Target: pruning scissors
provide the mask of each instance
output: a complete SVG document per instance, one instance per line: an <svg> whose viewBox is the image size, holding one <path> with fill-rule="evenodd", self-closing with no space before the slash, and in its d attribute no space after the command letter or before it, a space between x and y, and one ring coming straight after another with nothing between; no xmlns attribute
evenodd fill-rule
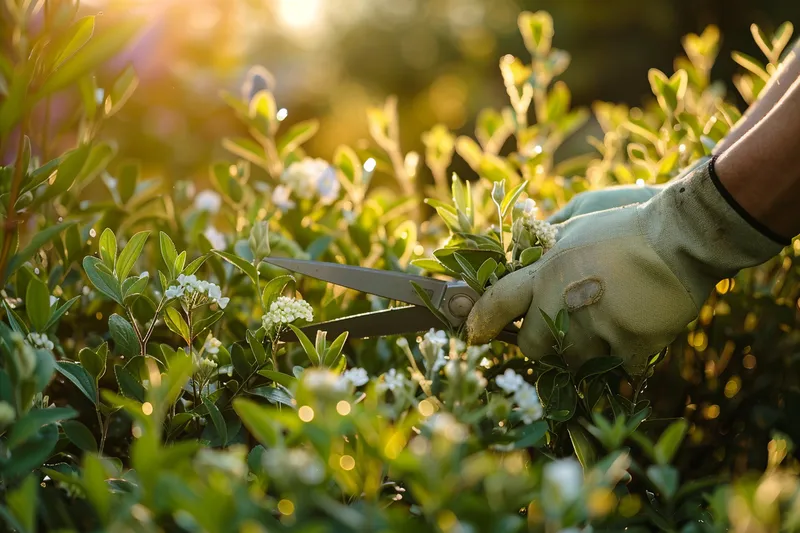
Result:
<svg viewBox="0 0 800 533"><path fill-rule="evenodd" d="M317 331L325 331L332 337L348 330L350 338L365 338L416 333L443 326L441 318L429 310L424 300L417 293L412 282L418 285L427 295L431 303L453 328L457 328L463 324L480 295L463 281L446 281L402 273L334 263L272 257L264 260L270 264L323 281L392 300L403 302L410 305L370 312L313 324L300 328L310 338L314 338ZM519 330L514 324L510 324L495 339L516 345ZM296 337L290 329L281 338L287 341L297 341Z"/></svg>

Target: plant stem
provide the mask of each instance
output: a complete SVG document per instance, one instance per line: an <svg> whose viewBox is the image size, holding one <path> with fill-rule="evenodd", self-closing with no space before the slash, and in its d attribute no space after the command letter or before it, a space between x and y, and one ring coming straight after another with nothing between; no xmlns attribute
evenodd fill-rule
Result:
<svg viewBox="0 0 800 533"><path fill-rule="evenodd" d="M2 249L0 252L0 287L5 286L5 272L13 238L11 238L18 225L17 214L15 207L21 187L21 183L27 169L24 169L22 163L25 142L27 121L27 113L23 112L22 119L20 123L19 138L13 176L9 196L6 218L3 223L3 235Z"/></svg>

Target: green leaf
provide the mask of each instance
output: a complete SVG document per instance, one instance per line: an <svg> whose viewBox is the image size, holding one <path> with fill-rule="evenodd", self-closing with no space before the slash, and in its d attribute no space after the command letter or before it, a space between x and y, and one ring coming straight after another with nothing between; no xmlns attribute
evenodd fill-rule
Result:
<svg viewBox="0 0 800 533"><path fill-rule="evenodd" d="M565 335L569 332L569 317L568 313L566 309L561 309L557 314L555 322L555 325L559 332Z"/></svg>
<svg viewBox="0 0 800 533"><path fill-rule="evenodd" d="M108 321L110 334L114 341L117 351L126 356L132 357L140 353L140 347L138 338L132 325L123 317L117 314L112 314Z"/></svg>
<svg viewBox="0 0 800 533"><path fill-rule="evenodd" d="M25 310L32 327L34 331L41 332L46 331L45 327L50 317L50 293L46 284L37 277L33 277L29 282L26 291Z"/></svg>
<svg viewBox="0 0 800 533"><path fill-rule="evenodd" d="M131 372L121 365L114 365L114 372L120 393L124 396L138 401L141 403L145 403L145 390L140 380Z"/></svg>
<svg viewBox="0 0 800 533"><path fill-rule="evenodd" d="M80 350L78 355L80 363L90 376L92 376L96 382L105 374L106 368L107 352L108 354L107 345L104 343L101 347L96 350L86 347Z"/></svg>
<svg viewBox="0 0 800 533"><path fill-rule="evenodd" d="M614 356L603 356L590 359L583 363L576 374L575 382L580 383L591 377L607 373L623 364L623 360L621 358Z"/></svg>
<svg viewBox="0 0 800 533"><path fill-rule="evenodd" d="M253 371L256 363L254 355L252 360L249 359L243 347L237 343L232 346L230 353L231 361L236 372L243 380L249 378ZM252 354L252 350L247 352Z"/></svg>
<svg viewBox="0 0 800 533"><path fill-rule="evenodd" d="M491 275L495 270L497 266L497 261L492 258L487 258L480 266L477 272L477 281L482 287L485 286Z"/></svg>
<svg viewBox="0 0 800 533"><path fill-rule="evenodd" d="M69 420L71 421L66 421L61 424L63 430L68 439L79 448L84 451L93 452L98 452L98 445L94 436L86 426L80 422L75 420Z"/></svg>
<svg viewBox="0 0 800 533"><path fill-rule="evenodd" d="M597 462L597 454L590 437L586 430L578 424L573 422L568 424L568 431L574 450L579 461L583 467L585 472Z"/></svg>
<svg viewBox="0 0 800 533"><path fill-rule="evenodd" d="M188 325L179 312L174 307L166 307L164 319L166 324L170 330L179 335L188 343L191 341Z"/></svg>
<svg viewBox="0 0 800 533"><path fill-rule="evenodd" d="M540 259L543 253L543 248L540 246L535 246L524 249L519 257L523 267L528 266L532 264Z"/></svg>
<svg viewBox="0 0 800 533"><path fill-rule="evenodd" d="M688 423L685 419L681 419L670 424L658 440L654 448L656 461L661 465L666 465L670 463L681 444L688 429Z"/></svg>
<svg viewBox="0 0 800 533"><path fill-rule="evenodd" d="M141 231L132 236L120 254L116 267L117 278L121 281L125 279L139 257L148 238L150 233L149 231Z"/></svg>
<svg viewBox="0 0 800 533"><path fill-rule="evenodd" d="M501 208L503 200L506 194L505 189L505 180L499 180L494 182L491 195L493 203L497 206L498 210L502 213Z"/></svg>
<svg viewBox="0 0 800 533"><path fill-rule="evenodd" d="M91 503L93 508L97 513L104 525L108 522L109 509L111 504L113 491L107 482L107 474L101 458L91 454L85 454L83 462L83 473L82 471L83 485L87 498ZM105 527L101 529L110 529Z"/></svg>
<svg viewBox="0 0 800 533"><path fill-rule="evenodd" d="M38 201L45 202L57 197L70 189L76 181L85 165L91 151L91 146L88 144L84 144L66 154L59 164L56 173L55 180L47 188Z"/></svg>
<svg viewBox="0 0 800 533"><path fill-rule="evenodd" d="M138 85L139 80L132 66L128 66L119 77L115 81L108 95L105 100L104 107L105 116L110 117L117 113L130 97L133 93Z"/></svg>
<svg viewBox="0 0 800 533"><path fill-rule="evenodd" d="M75 296L61 305L52 310L51 314L47 322L44 327L44 331L48 330L55 326L57 322L71 307L81 296Z"/></svg>
<svg viewBox="0 0 800 533"><path fill-rule="evenodd" d="M27 441L25 445L14 450L10 459L6 464L0 466L0 473L7 479L11 479L28 473L33 469L41 467L42 463L50 457L59 439L59 434L57 426L52 423L43 427L33 436Z"/></svg>
<svg viewBox="0 0 800 533"><path fill-rule="evenodd" d="M520 449L537 446L546 434L549 428L547 421L543 420L539 420L533 423L522 427L519 432L519 438L515 441L514 446L515 449Z"/></svg>
<svg viewBox="0 0 800 533"><path fill-rule="evenodd" d="M646 469L646 473L651 482L656 486L666 499L670 500L677 490L679 482L679 473L675 468L669 465L651 465Z"/></svg>
<svg viewBox="0 0 800 533"><path fill-rule="evenodd" d="M255 266L238 256L227 252L216 250L211 250L214 254L224 259L238 268L249 277L254 284L257 284L258 272Z"/></svg>
<svg viewBox="0 0 800 533"><path fill-rule="evenodd" d="M261 375L291 390L298 382L297 378L277 371L263 369L258 372Z"/></svg>
<svg viewBox="0 0 800 533"><path fill-rule="evenodd" d="M225 421L215 403L207 397L203 397L202 401L209 413L212 422L220 438L223 447L226 445L228 440L227 427Z"/></svg>
<svg viewBox="0 0 800 533"><path fill-rule="evenodd" d="M456 261L461 268L463 272L473 279L477 279L477 272L471 263L463 256L460 253L456 252L452 255Z"/></svg>
<svg viewBox="0 0 800 533"><path fill-rule="evenodd" d="M6 279L9 279L24 263L30 259L47 243L59 235L64 230L75 224L71 222L69 223L63 223L48 227L36 233L26 247L14 255L9 262L6 271Z"/></svg>
<svg viewBox="0 0 800 533"><path fill-rule="evenodd" d="M9 306L8 302L4 298L3 305L6 311L9 323L14 331L24 336L28 336L29 332L28 328L16 312Z"/></svg>
<svg viewBox="0 0 800 533"><path fill-rule="evenodd" d="M444 324L449 328L451 325L449 321L445 316L432 302L427 292L418 284L412 281L409 281L417 294L431 313Z"/></svg>
<svg viewBox="0 0 800 533"><path fill-rule="evenodd" d="M558 333L559 329L558 328L551 317L544 311L540 307L539 309L540 313L548 328L553 336L557 341L561 340Z"/></svg>
<svg viewBox="0 0 800 533"><path fill-rule="evenodd" d="M70 58L64 62L58 70L47 79L38 92L37 98L41 98L68 86L83 76L93 71L117 54L131 40L141 27L141 21L129 17L109 26L104 32L96 34L93 39Z"/></svg>
<svg viewBox="0 0 800 533"><path fill-rule="evenodd" d="M70 407L56 407L54 408L36 408L32 409L24 416L12 426L6 442L6 446L11 449L15 448L25 443L33 436L44 426L77 417L79 413Z"/></svg>
<svg viewBox="0 0 800 533"><path fill-rule="evenodd" d="M281 159L284 159L296 149L315 135L319 128L319 121L315 119L311 119L297 123L290 127L288 131L278 140L278 149Z"/></svg>
<svg viewBox="0 0 800 533"><path fill-rule="evenodd" d="M263 345L255 336L250 330L246 330L246 339L254 355L256 360L259 367L264 365L266 361L266 352Z"/></svg>
<svg viewBox="0 0 800 533"><path fill-rule="evenodd" d="M320 355L308 337L304 334L302 330L291 324L289 324L289 328L294 332L301 344L305 352L312 364L318 366L321 361Z"/></svg>
<svg viewBox="0 0 800 533"><path fill-rule="evenodd" d="M58 361L56 368L61 374L72 382L90 401L96 405L97 401L97 389L94 380L88 372L78 363L63 361Z"/></svg>
<svg viewBox="0 0 800 533"><path fill-rule="evenodd" d="M263 308L268 311L273 301L274 301L288 289L285 288L290 287L289 291L293 293L296 282L295 278L290 275L280 275L269 281L264 288L261 296Z"/></svg>
<svg viewBox="0 0 800 533"><path fill-rule="evenodd" d="M113 272L116 264L117 248L117 242L114 233L111 229L107 228L102 232L99 242L99 250L103 263ZM118 279L124 279L124 277L119 277Z"/></svg>
<svg viewBox="0 0 800 533"><path fill-rule="evenodd" d="M124 295L125 304L130 307L135 301L137 297L144 293L149 283L149 276L144 276L142 277L132 277L127 279L122 285L122 291Z"/></svg>
<svg viewBox="0 0 800 533"><path fill-rule="evenodd" d="M193 322L192 327L192 334L193 338L197 338L202 332L209 328L215 323L224 315L224 311L218 310L209 314L200 319Z"/></svg>
<svg viewBox="0 0 800 533"><path fill-rule="evenodd" d="M267 399L270 403L277 404L281 404L294 409L295 407L292 402L292 398L284 389L270 386L262 386L247 391L247 393Z"/></svg>
<svg viewBox="0 0 800 533"><path fill-rule="evenodd" d="M67 31L66 37L63 41L64 44L59 48L52 64L53 69L58 69L64 61L66 61L73 57L91 38L94 31L95 23L95 16L87 16L75 22Z"/></svg>
<svg viewBox="0 0 800 533"><path fill-rule="evenodd" d="M268 168L268 163L264 148L259 144L251 139L246 137L230 138L222 138L222 147L234 154L262 168Z"/></svg>
<svg viewBox="0 0 800 533"><path fill-rule="evenodd" d="M119 282L113 275L98 269L98 265L103 263L100 259L92 256L86 256L83 261L83 266L87 276L95 287L103 294L123 306L123 299Z"/></svg>
<svg viewBox="0 0 800 533"><path fill-rule="evenodd" d="M325 353L323 360L324 366L332 368L341 354L349 333L348 331L344 331L330 345Z"/></svg>
<svg viewBox="0 0 800 533"><path fill-rule="evenodd" d="M168 269L171 278L175 278L177 274L174 271L175 262L178 254L174 244L170 237L165 232L160 232L159 237L161 254L164 262Z"/></svg>
<svg viewBox="0 0 800 533"><path fill-rule="evenodd" d="M15 523L12 527L18 528L21 533L36 532L36 510L38 502L38 484L36 474L29 474L21 484L6 494L6 505Z"/></svg>
<svg viewBox="0 0 800 533"><path fill-rule="evenodd" d="M277 111L277 106L273 94L267 90L261 90L252 97L249 107L249 116L253 121L254 124L262 134L269 135L274 134L278 124L276 117Z"/></svg>
<svg viewBox="0 0 800 533"><path fill-rule="evenodd" d="M118 176L118 188L121 202L125 204L129 201L136 191L136 185L139 180L141 172L141 164L137 161L124 161L119 167L117 172Z"/></svg>
<svg viewBox="0 0 800 533"><path fill-rule="evenodd" d="M184 268L182 273L188 276L196 273L199 268L201 267L208 257L206 254L197 258L191 262Z"/></svg>
<svg viewBox="0 0 800 533"><path fill-rule="evenodd" d="M233 401L233 407L247 429L261 444L268 448L272 448L278 445L280 438L280 431L273 419L269 410L248 399L242 398L235 398Z"/></svg>
<svg viewBox="0 0 800 533"><path fill-rule="evenodd" d="M178 254L177 258L176 258L173 270L177 273L182 271L185 264L186 256L186 251L184 250Z"/></svg>

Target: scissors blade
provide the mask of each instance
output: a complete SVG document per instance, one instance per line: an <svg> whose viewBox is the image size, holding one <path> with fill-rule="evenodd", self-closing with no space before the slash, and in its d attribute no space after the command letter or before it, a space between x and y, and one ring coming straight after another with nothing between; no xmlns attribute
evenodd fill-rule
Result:
<svg viewBox="0 0 800 533"><path fill-rule="evenodd" d="M316 336L317 331L327 331L327 339L333 339L345 331L349 332L348 338L365 338L396 335L421 332L441 325L440 321L426 307L412 306L405 306L351 316L310 325L300 328L312 341ZM283 342L296 342L297 338L292 330L285 330L280 337Z"/></svg>
<svg viewBox="0 0 800 533"><path fill-rule="evenodd" d="M271 257L264 260L269 263L297 273L309 276L324 281L370 294L419 306L424 306L424 302L418 297L410 282L415 282L428 293L434 305L440 306L449 282L424 277L395 272L334 263L301 260L286 258Z"/></svg>

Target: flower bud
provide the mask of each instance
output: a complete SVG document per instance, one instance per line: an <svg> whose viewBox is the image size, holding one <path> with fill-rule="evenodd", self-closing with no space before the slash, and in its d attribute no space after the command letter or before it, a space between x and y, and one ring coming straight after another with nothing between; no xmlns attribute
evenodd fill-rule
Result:
<svg viewBox="0 0 800 533"><path fill-rule="evenodd" d="M269 234L268 221L257 221L251 229L248 243L255 259L259 261L264 258L270 255L271 251L269 240Z"/></svg>

